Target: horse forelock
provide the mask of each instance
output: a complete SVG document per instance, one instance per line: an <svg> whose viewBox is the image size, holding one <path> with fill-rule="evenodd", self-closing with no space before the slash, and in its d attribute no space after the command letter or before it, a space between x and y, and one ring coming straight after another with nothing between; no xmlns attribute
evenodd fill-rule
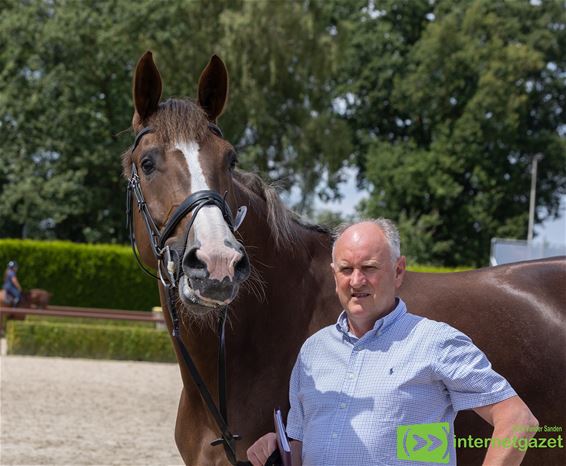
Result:
<svg viewBox="0 0 566 466"><path fill-rule="evenodd" d="M178 99L169 99L160 103L157 112L148 119L147 126L152 128L155 135L162 141L170 141L176 143L182 142L187 143L192 141L197 143L203 140L209 134L208 127L208 121L205 113L198 104L192 101L187 99L182 100ZM130 170L132 161L129 147L122 155L123 173L127 179L130 175Z"/></svg>
<svg viewBox="0 0 566 466"><path fill-rule="evenodd" d="M176 143L201 142L208 134L208 121L205 113L200 106L188 99L169 99L160 103L158 111L149 119L148 126L153 128L157 136L165 141L170 141Z"/></svg>

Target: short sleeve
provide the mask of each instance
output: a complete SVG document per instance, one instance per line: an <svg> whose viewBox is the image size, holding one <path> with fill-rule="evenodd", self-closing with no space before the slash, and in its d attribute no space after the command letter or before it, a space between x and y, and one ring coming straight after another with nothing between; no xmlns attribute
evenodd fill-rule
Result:
<svg viewBox="0 0 566 466"><path fill-rule="evenodd" d="M434 369L436 374L446 387L450 396L454 411L458 411L476 408L499 402L516 395L516 393L507 380L494 370L486 356L472 341L468 336L447 325L438 349L438 358Z"/></svg>
<svg viewBox="0 0 566 466"><path fill-rule="evenodd" d="M301 358L301 353L299 353L291 374L289 389L290 410L288 414L286 432L288 437L297 440L302 441L303 437L303 429L304 413L302 403L299 396L300 390Z"/></svg>

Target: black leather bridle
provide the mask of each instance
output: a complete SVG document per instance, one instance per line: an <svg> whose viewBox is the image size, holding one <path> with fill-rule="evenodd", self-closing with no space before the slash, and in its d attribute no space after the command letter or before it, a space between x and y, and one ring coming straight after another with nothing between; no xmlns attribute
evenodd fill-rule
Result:
<svg viewBox="0 0 566 466"><path fill-rule="evenodd" d="M130 240L134 255L141 268L152 277L161 280L166 292L167 300L166 306L172 322L172 336L189 372L218 427L221 436L210 445L223 445L227 458L233 466L250 465L250 462L237 461L236 454L235 441L240 439L240 435L232 434L228 426L227 407L225 328L227 308L222 308L218 328L218 347L219 351L218 368L218 391L219 405L216 405L194 362L181 338L179 330L179 320L175 304L175 296L179 274L181 257L173 258L171 249L165 243L171 236L180 222L192 211L186 233L187 237L198 213L204 206L217 206L222 213L224 219L233 233L241 225L246 213L246 206L239 207L235 219L225 199L217 191L207 190L198 191L190 195L179 205L161 230L155 224L141 190L140 179L134 162L132 160L131 175L128 181L126 214ZM155 275L142 264L137 251L133 225L133 206L134 198L147 231L152 251L158 263L158 276ZM136 134L131 150L132 154L144 136L154 130L150 127L145 127ZM222 135L220 129L210 122L209 129L218 135Z"/></svg>

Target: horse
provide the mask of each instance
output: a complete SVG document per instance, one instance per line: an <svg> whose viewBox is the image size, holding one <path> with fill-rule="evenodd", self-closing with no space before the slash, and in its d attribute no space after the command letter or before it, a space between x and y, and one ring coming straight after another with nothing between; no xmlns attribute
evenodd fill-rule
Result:
<svg viewBox="0 0 566 466"><path fill-rule="evenodd" d="M223 136L217 122L227 102L228 73L220 57L212 56L199 78L197 100L161 99L162 79L149 50L138 60L132 84L134 145L122 155L123 172L134 195L129 200L132 245L143 266L158 271L160 300L164 309L169 308L173 315L164 314L174 343L183 384L175 427L175 441L186 465L224 465L244 460L246 450L257 438L273 429L273 407L288 408L288 380L293 365L303 341L322 327L335 323L341 310L330 268L333 237L329 230L302 220L283 205L275 190L256 174L237 169L237 151ZM512 264L464 272L441 274L408 272L400 292L410 312L449 324L469 335L529 406L541 424L566 426L566 407L562 401L566 392L566 289L566 258L559 258ZM213 393L225 383L218 369L219 337L215 328L223 317L227 317L226 348L227 400L223 410L234 441L234 455L230 460L226 441L218 440L222 427L198 385L204 385ZM490 437L490 426L473 413L459 413L454 430L461 436ZM524 464L566 464L564 450L546 449L526 453ZM479 465L485 451L480 449L458 450L459 465ZM189 353L202 378L197 383L192 379L185 352ZM247 207L247 215L239 228L231 213ZM223 404L220 395L209 395L213 402Z"/></svg>
<svg viewBox="0 0 566 466"><path fill-rule="evenodd" d="M46 309L52 296L52 293L42 289L33 288L22 292L21 298L18 307L24 308L35 307L41 309ZM11 299L7 299L5 290L0 290L0 305L6 307L10 307L12 303Z"/></svg>
<svg viewBox="0 0 566 466"><path fill-rule="evenodd" d="M36 307L40 309L46 309L53 294L43 289L37 289L35 288L22 292L20 300L17 307L24 308ZM12 307L13 303L11 299L6 297L6 290L0 290L0 307ZM26 315L20 314L6 314L6 319L11 320L25 320Z"/></svg>

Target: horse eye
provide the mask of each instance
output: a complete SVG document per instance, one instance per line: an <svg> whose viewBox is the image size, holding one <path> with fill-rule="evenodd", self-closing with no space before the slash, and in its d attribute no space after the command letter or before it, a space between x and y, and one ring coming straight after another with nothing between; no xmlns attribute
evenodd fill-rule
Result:
<svg viewBox="0 0 566 466"><path fill-rule="evenodd" d="M154 169L155 166L153 160L150 158L145 158L141 163L141 167L143 172L147 175L151 173Z"/></svg>

